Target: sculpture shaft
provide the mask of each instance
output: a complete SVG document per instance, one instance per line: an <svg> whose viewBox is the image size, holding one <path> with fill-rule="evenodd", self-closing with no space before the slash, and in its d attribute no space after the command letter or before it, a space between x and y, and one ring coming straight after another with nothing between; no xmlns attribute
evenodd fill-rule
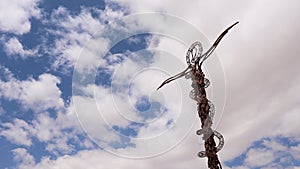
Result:
<svg viewBox="0 0 300 169"><path fill-rule="evenodd" d="M205 86L205 76L201 69L200 67L200 69L192 70L192 78L193 82L192 83L192 87L194 88L195 94L195 98L196 96L198 101L197 105L197 109L199 117L201 121L201 128L205 131L207 131L203 133L203 138L205 141L205 155L207 156L208 160L208 167L211 169L217 169L222 168L219 160L217 154L217 149L216 144L214 140L214 134L211 129L212 125L212 118L210 115L210 108L209 101L206 96Z"/></svg>

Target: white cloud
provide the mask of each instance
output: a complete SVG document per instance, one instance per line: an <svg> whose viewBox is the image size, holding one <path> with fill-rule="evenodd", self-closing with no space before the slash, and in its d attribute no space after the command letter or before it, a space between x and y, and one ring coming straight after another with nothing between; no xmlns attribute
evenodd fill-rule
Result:
<svg viewBox="0 0 300 169"><path fill-rule="evenodd" d="M54 69L60 68L67 69L74 66L76 62L80 59L80 64L77 65L78 70L87 69L94 69L100 63L102 58L107 51L108 53L108 46L111 40L104 37L108 35L106 34L113 28L103 23L108 20L114 20L117 18L122 16L122 12L113 11L110 9L106 9L103 11L95 9L83 8L81 12L77 15L71 15L69 11L66 8L60 7L52 13L52 19L50 23L54 24L60 29L49 31L55 36L57 36L55 43L55 48L50 49L49 53L56 55L53 65L52 65ZM92 16L91 11L92 10L97 14L94 16Z"/></svg>
<svg viewBox="0 0 300 169"><path fill-rule="evenodd" d="M300 117L299 111L300 107L298 104L295 104L295 105L284 113L281 118L283 119L281 120L279 120L274 132L274 135L284 135L292 137L299 141L300 140L296 138L300 138L300 134L298 129L299 127L297 119L299 119ZM290 91L287 97L291 99L292 99L294 96L296 101L297 97L298 97L297 94L293 92L295 92L299 90L298 87L294 86Z"/></svg>
<svg viewBox="0 0 300 169"><path fill-rule="evenodd" d="M9 79L13 79L13 73L6 67L0 64L0 74L1 80L6 81L11 80Z"/></svg>
<svg viewBox="0 0 300 169"><path fill-rule="evenodd" d="M196 153L200 150L195 150L194 145L197 145L197 137L196 140L193 132L189 139L188 139L183 142L178 146L170 151L160 156L152 157L154 158L135 159L123 158L109 153L99 149L79 151L76 155L67 155L59 157L56 159L52 159L46 158L42 159L40 163L36 164L36 166L31 169L52 169L56 168L73 169L88 168L92 169L101 168L105 168L107 165L111 168L116 168L129 169L134 167L138 167L140 169L151 169L155 166L159 166L166 169L181 169L187 166L191 168L206 168L206 160L197 158ZM192 151L186 151L188 150L192 149Z"/></svg>
<svg viewBox="0 0 300 169"><path fill-rule="evenodd" d="M81 96L73 96L72 99L73 100L72 105L75 104L75 107L79 121L83 126L83 128L92 139L99 145L104 148L108 147L111 142L120 142L120 136L115 133L116 132L111 131L111 126L112 128L114 122L120 125L124 123L129 124L124 120L120 120L119 114L111 108L111 102L109 101L110 97L105 97L101 99L97 100L100 104L99 110L95 103L94 98ZM102 116L106 116L104 117L109 121L104 121ZM98 88L97 91L101 91Z"/></svg>
<svg viewBox="0 0 300 169"><path fill-rule="evenodd" d="M36 138L40 142L45 144L45 150L52 154L59 156L59 155L73 152L75 149L75 147L80 148L91 148L94 146L88 138L80 139L79 136L83 134L83 132L79 125L76 118L76 114L70 111L64 112L57 111L55 118L50 116L48 112L41 113L37 115L37 118L29 122L19 119L14 119L14 121L10 123L8 122L1 125L0 136L4 137L13 144L29 146L32 146L33 144L32 138Z"/></svg>
<svg viewBox="0 0 300 169"><path fill-rule="evenodd" d="M296 145L298 146L292 146L290 149L290 151L293 156L296 160L300 161L300 144Z"/></svg>
<svg viewBox="0 0 300 169"><path fill-rule="evenodd" d="M249 165L251 167L261 167L266 165L270 163L276 159L276 158L272 151L271 150L263 149L250 149L247 154L246 157L245 161L247 165Z"/></svg>
<svg viewBox="0 0 300 169"><path fill-rule="evenodd" d="M19 164L17 164L19 169L26 169L31 168L36 164L35 159L31 154L29 154L27 150L23 148L15 148L17 149L13 149L12 152L14 156L14 161L15 161Z"/></svg>
<svg viewBox="0 0 300 169"><path fill-rule="evenodd" d="M280 151L286 151L288 148L285 146L275 141L265 140L264 139L263 144L266 148L272 149L272 150L277 152Z"/></svg>
<svg viewBox="0 0 300 169"><path fill-rule="evenodd" d="M178 169L186 167L187 165L191 168L206 168L207 161L205 158L201 159L196 156L197 152L203 149L203 144L198 142L198 138L192 131L186 139L173 149L166 153L155 157L149 158L136 159L124 158L111 154L99 149L79 151L77 154L70 156L61 156L54 160L52 160L45 158L33 168L35 169L46 168L44 169L51 168L72 168L74 169L81 168L84 166L91 169L104 166L109 166L112 168L120 168L127 169L138 166L141 169L151 169L155 166L159 166L168 169ZM224 169L244 169L253 168L257 167L266 169L269 168L291 168L289 169L297 168L297 166L293 166L289 159L285 159L288 161L282 161L283 158L290 156L289 152L293 153L293 149L297 151L297 155L299 155L298 146L296 146L284 152L281 152L275 149L265 148L257 148L253 147L247 152L246 157L243 165L239 166L227 167L226 165L222 165ZM143 145L145 149L149 145ZM196 124L193 129L193 130L197 128ZM131 151L128 148L127 151ZM291 165L288 167L285 165ZM279 160L282 164L278 162Z"/></svg>
<svg viewBox="0 0 300 169"><path fill-rule="evenodd" d="M33 125L36 131L36 135L39 140L45 142L49 141L59 134L60 134L59 127L56 123L54 118L48 117L50 116L46 113L42 113L44 114L39 114L35 120L33 121Z"/></svg>
<svg viewBox="0 0 300 169"><path fill-rule="evenodd" d="M0 86L1 96L7 99L19 101L25 109L31 109L35 111L42 111L47 109L52 108L58 109L63 107L64 105L63 99L61 97L61 92L57 85L61 82L57 77L50 74L41 74L37 80L30 78L28 80L20 81L14 78L13 78L6 82L0 81Z"/></svg>
<svg viewBox="0 0 300 169"><path fill-rule="evenodd" d="M37 80L32 78L22 81L16 80L10 72L6 81L0 81L0 87L2 99L15 100L21 104L23 108L33 110L37 113L36 118L29 123L19 119L15 119L13 123L5 123L2 125L1 134L3 136L13 143L17 144L30 146L32 143L31 138L36 137L41 142L46 143L46 150L56 155L60 154L69 153L74 150L74 145L68 142L72 139L81 147L85 147L87 146L92 147L86 139L81 140L76 136L83 133L77 122L75 113L67 107L64 107L64 102L61 96L61 92L57 85L60 83L60 79L50 74L41 74ZM56 117L51 117L46 110L50 109L54 108L56 112Z"/></svg>
<svg viewBox="0 0 300 169"><path fill-rule="evenodd" d="M80 74L79 81L73 81L76 90L74 90L72 100L77 112L80 121L88 135L92 137L101 147L119 155L124 156L141 158L147 156L152 156L165 152L174 146L181 140L192 126L196 116L193 112L194 108L186 109L182 107L181 100L187 100L188 105L196 106L193 101L189 99L187 94L183 99L180 93L175 91L180 91L180 87L175 83L162 91L160 96L155 96L154 92L159 84L168 76L164 71L178 71L174 65L168 65L168 70L163 71L159 69L160 64L164 63L166 55L161 54L151 53L149 49L148 54L152 57L143 57L148 53L138 52L136 53L126 52L125 56L117 55L125 60L120 63L115 65L112 69L110 64L108 69L114 73L112 79L112 88L108 87L98 86L93 84L83 85L81 77L88 77ZM159 101L167 110L160 115L158 115L158 119L153 119L149 121L145 121L137 112L134 106L140 95L150 96L151 101ZM110 144L114 142L122 142L122 138L118 132L110 130L112 126L116 126L124 128L130 127L130 122L136 122L147 123L142 127L137 127L137 138L130 138L130 143L134 143L135 147L129 147L122 149L116 149ZM171 127L167 125L169 121L173 121ZM154 54L157 60L153 61L152 54ZM93 79L87 82L94 83ZM100 68L107 68L106 65ZM166 95L167 92L173 94ZM191 122L187 124L185 120ZM186 112L182 112L183 108ZM112 55L113 59L116 56ZM151 81L148 80L151 76ZM167 105L165 101L168 100Z"/></svg>
<svg viewBox="0 0 300 169"><path fill-rule="evenodd" d="M51 117L48 112L42 113L37 115L37 118L31 121L32 132L31 135L37 138L41 142L45 143L46 147L44 148L49 152L58 156L62 154L67 154L75 151L75 148L90 148L94 146L90 142L89 138L79 139L79 135L83 135L83 131L77 121L76 115L72 108L71 110L68 106L67 110L61 111L56 111L56 117Z"/></svg>
<svg viewBox="0 0 300 169"><path fill-rule="evenodd" d="M21 0L23 1L16 0L12 0L10 1L0 1L0 31L5 32L12 33L20 35L21 34L28 33L30 30L31 26L30 19L33 18L40 18L41 16L41 12L39 8L37 6L40 0Z"/></svg>
<svg viewBox="0 0 300 169"><path fill-rule="evenodd" d="M26 59L27 57L36 55L37 53L37 49L32 49L34 50L28 49L24 49L24 48L21 42L15 37L11 38L4 44L4 49L8 56L9 55L14 56L17 60L17 56L21 56L22 59Z"/></svg>
<svg viewBox="0 0 300 169"><path fill-rule="evenodd" d="M250 168L246 167L240 166L242 167L235 167L232 169L248 169Z"/></svg>
<svg viewBox="0 0 300 169"><path fill-rule="evenodd" d="M32 127L27 123L24 121L20 119L15 119L13 123L7 123L1 124L2 128L0 130L0 136L4 136L5 138L13 143L20 145L24 145L28 146L32 145L31 137Z"/></svg>
<svg viewBox="0 0 300 169"><path fill-rule="evenodd" d="M239 166L235 165L232 161L231 163L235 166L232 167L233 169L238 168L255 168L257 167L265 169L274 168L281 168L279 169L288 168L292 168L297 166L298 165L294 161L299 159L300 155L299 146L300 148L299 140L298 142L293 138L284 138L284 144L279 143L277 140L282 138L278 137L280 138L266 138L262 140L261 140L255 144L246 152L245 153L245 158L241 157L238 158L243 161L239 161L239 163L243 163ZM297 144L296 146L292 146L288 143L293 141L293 144Z"/></svg>

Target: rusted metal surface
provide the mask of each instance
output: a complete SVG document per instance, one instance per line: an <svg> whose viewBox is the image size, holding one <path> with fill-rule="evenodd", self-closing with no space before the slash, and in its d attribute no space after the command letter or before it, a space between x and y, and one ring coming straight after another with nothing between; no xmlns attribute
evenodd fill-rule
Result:
<svg viewBox="0 0 300 169"><path fill-rule="evenodd" d="M208 157L208 168L213 169L221 169L222 167L220 162L218 158L217 152L223 148L224 144L224 139L222 135L218 132L212 129L213 117L215 113L215 109L213 104L207 99L206 90L205 90L210 84L209 80L205 78L205 75L202 70L202 65L204 61L208 58L215 49L220 41L231 28L239 22L236 22L225 30L217 39L209 50L203 54L202 53L203 50L200 42L196 42L191 45L187 52L186 59L188 66L185 70L178 74L165 80L157 89L157 90L166 84L172 81L184 76L188 79L191 78L192 82L192 89L189 95L191 99L195 100L197 103L197 109L198 113L201 123L201 129L197 130L197 135L203 135L205 151L200 151L198 154L199 157ZM213 137L217 137L219 140L219 144L217 146Z"/></svg>

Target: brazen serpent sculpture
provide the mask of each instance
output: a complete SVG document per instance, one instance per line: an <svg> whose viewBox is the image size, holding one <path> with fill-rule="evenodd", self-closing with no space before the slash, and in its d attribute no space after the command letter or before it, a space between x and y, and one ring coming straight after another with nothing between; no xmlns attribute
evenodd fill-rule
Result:
<svg viewBox="0 0 300 169"><path fill-rule="evenodd" d="M196 42L191 45L187 52L186 57L186 61L188 66L185 70L178 74L165 80L157 89L158 90L163 86L168 83L174 80L184 76L188 79L191 78L192 80L192 89L189 95L191 98L197 102L197 106L198 114L200 118L201 122L201 129L197 131L197 135L203 135L203 140L205 140L205 151L199 151L198 156L202 158L207 156L208 160L208 167L211 169L223 169L216 153L223 148L224 144L224 139L222 135L218 132L216 130L212 130L212 121L214 114L215 109L213 104L207 99L205 90L210 84L209 80L205 78L205 75L202 70L201 67L204 61L210 56L217 46L221 40L230 29L238 23L238 21L225 30L217 39L209 50L203 54L202 53L203 50L200 42ZM217 147L214 139L215 135L220 141Z"/></svg>

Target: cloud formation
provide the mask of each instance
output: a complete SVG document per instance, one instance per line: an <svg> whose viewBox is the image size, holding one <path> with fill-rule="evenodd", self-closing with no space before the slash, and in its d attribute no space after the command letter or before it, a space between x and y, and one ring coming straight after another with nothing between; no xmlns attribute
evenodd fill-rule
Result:
<svg viewBox="0 0 300 169"><path fill-rule="evenodd" d="M40 0L25 0L23 1L13 0L11 1L1 1L0 4L0 31L9 33L13 33L19 35L21 35L29 32L31 28L31 24L30 19L33 18L39 19L42 15L41 16L41 11L38 7Z"/></svg>
<svg viewBox="0 0 300 169"><path fill-rule="evenodd" d="M19 102L26 109L31 109L37 112L43 111L51 108L58 109L64 107L64 102L61 97L61 90L56 86L60 83L60 79L50 74L44 73L46 74L41 74L37 80L30 78L28 80L20 81L12 77L9 81L0 81L0 85L1 97L7 98L9 100L15 100Z"/></svg>
<svg viewBox="0 0 300 169"><path fill-rule="evenodd" d="M35 49L24 49L24 47L20 41L15 37L8 39L8 41L7 42L3 42L5 48L4 49L7 54L7 55L15 57L17 60L19 55L21 57L21 59L25 59L30 56L35 56L37 53L37 48Z"/></svg>
<svg viewBox="0 0 300 169"><path fill-rule="evenodd" d="M19 119L15 119L13 123L5 123L1 125L2 127L2 129L0 131L0 135L5 137L5 138L18 145L23 145L28 146L32 145L32 142L30 137L30 133L32 129L24 120Z"/></svg>

